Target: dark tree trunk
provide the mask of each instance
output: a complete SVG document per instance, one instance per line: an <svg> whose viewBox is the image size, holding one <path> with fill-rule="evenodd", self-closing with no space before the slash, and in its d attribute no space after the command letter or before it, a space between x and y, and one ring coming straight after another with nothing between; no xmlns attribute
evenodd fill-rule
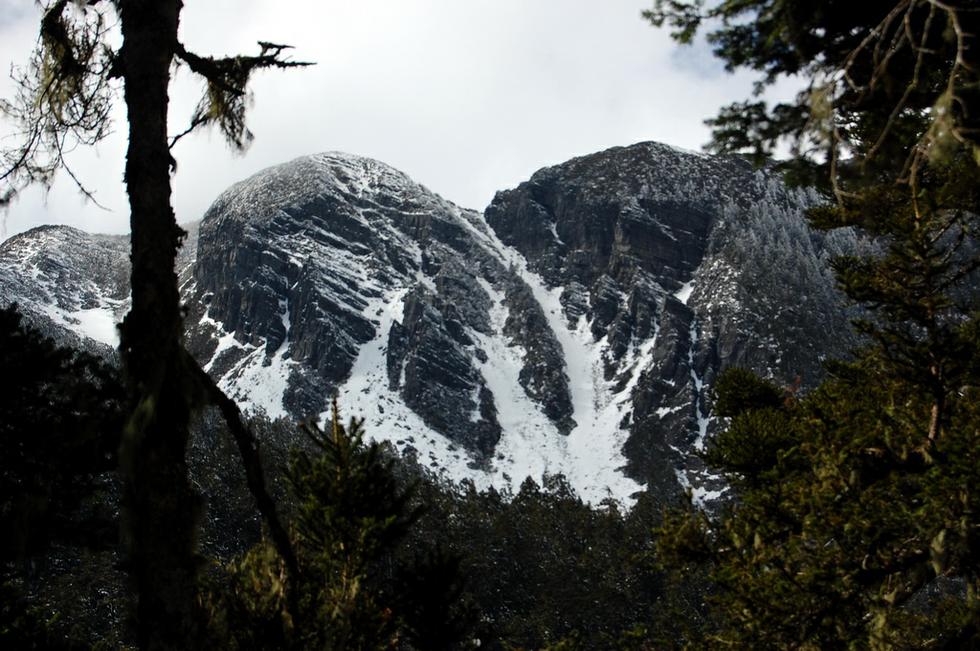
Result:
<svg viewBox="0 0 980 651"><path fill-rule="evenodd" d="M124 534L130 572L138 592L136 619L138 645L144 649L185 649L195 646L197 627L195 600L198 561L195 531L201 504L189 483L185 458L193 396L182 345L182 316L174 262L182 234L171 207L170 156L167 135L168 92L181 0L117 0L124 42L118 64L123 80L128 115L129 135L125 177L131 212L132 309L122 325L121 346L131 409L121 451L121 465L125 479Z"/></svg>

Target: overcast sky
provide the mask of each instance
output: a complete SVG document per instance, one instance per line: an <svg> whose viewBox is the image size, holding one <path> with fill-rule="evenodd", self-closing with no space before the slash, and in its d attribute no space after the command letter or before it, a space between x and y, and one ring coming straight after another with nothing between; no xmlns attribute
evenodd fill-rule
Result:
<svg viewBox="0 0 980 651"><path fill-rule="evenodd" d="M306 154L335 149L373 157L397 167L432 190L465 207L483 210L498 190L515 186L541 167L614 146L654 140L696 150L709 138L703 123L720 105L748 96L752 78L727 74L704 47L679 49L664 31L656 30L639 16L651 0L185 0L180 35L187 47L201 54L253 53L257 39L294 45L296 58L318 62L311 68L259 73L253 82L254 102L248 122L257 139L244 155L232 153L217 134L202 133L182 140L174 150L180 167L174 179L174 206L180 222L198 219L216 196L230 184L264 168ZM38 190L27 192L8 212L0 236L8 236L43 223L67 223L95 232L127 233L128 213L122 180L126 129L120 100L114 135L95 151L77 151L71 159L77 173L109 211L85 202L63 174L47 198ZM36 39L39 12L33 0L0 0L0 65L24 64ZM172 87L171 131L182 130L202 88L188 73L179 73ZM10 96L10 82L3 81L0 93Z"/></svg>

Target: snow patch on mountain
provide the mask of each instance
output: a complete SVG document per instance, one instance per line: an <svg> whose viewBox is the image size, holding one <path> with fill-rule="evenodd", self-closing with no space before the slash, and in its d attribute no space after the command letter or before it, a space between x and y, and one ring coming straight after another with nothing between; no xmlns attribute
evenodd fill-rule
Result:
<svg viewBox="0 0 980 651"><path fill-rule="evenodd" d="M527 261L519 252L500 241L492 231L487 233L471 228L477 240L511 269L531 288L562 348L573 406L572 417L576 424L567 437L542 437L554 447L548 453L550 467L542 470L551 474L562 473L585 500L594 503L610 498L625 504L631 503L631 496L643 487L624 473L627 461L622 451L628 433L620 426L627 406L623 399L617 400L610 383L603 378L603 360L606 340L594 341L589 326L583 316L570 328L561 303L562 288L548 288L541 277L527 268ZM506 428L501 442L508 441L510 432ZM547 448L539 444L538 449Z"/></svg>
<svg viewBox="0 0 980 651"><path fill-rule="evenodd" d="M435 472L453 481L471 480L479 488L488 488L492 482L487 473L473 468L469 455L447 439L433 432L418 414L407 407L398 392L391 390L388 380L386 343L393 324L403 320L403 302L411 287L404 286L390 291L370 301L364 313L374 315L378 320L377 334L374 339L361 347L348 379L338 391L338 399L344 414L364 418L366 435L369 440L389 442L402 453L415 455L418 461ZM324 422L329 416L329 411L325 411L318 417Z"/></svg>
<svg viewBox="0 0 980 651"><path fill-rule="evenodd" d="M692 279L684 283L678 291L673 295L682 303L687 305L693 292L696 280Z"/></svg>
<svg viewBox="0 0 980 651"><path fill-rule="evenodd" d="M86 309L72 310L63 309L51 304L39 303L34 303L34 307L51 318L53 322L66 328L74 331L78 334L114 348L119 346L119 337L118 326L121 321L119 314L129 309L125 302L104 300L102 305Z"/></svg>
<svg viewBox="0 0 980 651"><path fill-rule="evenodd" d="M820 200L814 193L786 189L770 172L756 171L737 158L695 155L653 142L592 154L538 172L526 183L498 194L484 215L457 207L381 162L336 152L306 156L256 174L223 192L202 221L199 239L193 227L178 266L181 292L188 306L188 347L220 385L247 410L297 419L323 413L335 391L344 414L367 417L367 436L386 441L450 479L517 491L525 478L561 474L590 503L611 499L627 505L646 482L669 495L684 487L703 505L723 495L726 487L699 459L719 423L711 415L710 386L723 368L737 364L781 381L799 374L811 381L819 371L819 360L845 349L848 316L835 296L827 258L854 248L854 236L835 234L828 242L807 228L801 209ZM0 298L18 301L35 321L104 350L116 345L116 326L128 308L128 242L124 239L53 227L14 237L0 245Z"/></svg>

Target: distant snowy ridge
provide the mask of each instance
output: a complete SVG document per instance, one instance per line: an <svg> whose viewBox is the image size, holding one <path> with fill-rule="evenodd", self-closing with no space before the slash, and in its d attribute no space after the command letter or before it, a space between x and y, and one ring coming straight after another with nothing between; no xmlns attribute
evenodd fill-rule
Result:
<svg viewBox="0 0 980 651"><path fill-rule="evenodd" d="M28 320L47 334L66 344L79 345L101 353L118 346L117 325L129 309L128 274L128 237L93 235L68 227L40 227L12 237L0 244L0 295L5 303L16 302Z"/></svg>

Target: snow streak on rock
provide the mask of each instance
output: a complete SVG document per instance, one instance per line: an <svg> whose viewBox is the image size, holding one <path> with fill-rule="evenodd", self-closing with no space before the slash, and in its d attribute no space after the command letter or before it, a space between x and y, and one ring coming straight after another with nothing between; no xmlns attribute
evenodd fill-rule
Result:
<svg viewBox="0 0 980 651"><path fill-rule="evenodd" d="M520 447L511 441L511 430L505 429L502 444L505 449L509 445L528 456L529 449L535 448L546 453L539 465L541 471L530 476L539 476L544 473L564 474L585 500L596 503L608 498L627 504L631 503L631 495L643 487L624 474L627 461L622 450L627 435L620 425L627 407L626 400L636 381L617 395L603 376L604 341L594 343L588 322L582 317L570 328L561 303L561 288L547 288L541 277L527 269L526 260L515 250L505 245L491 233L484 233L473 229L474 234L484 246L519 275L531 288L561 346L572 398L575 427L566 438L540 434L554 428L533 424L536 419L526 411L508 414L510 422L522 423L517 432L538 432L539 443L535 445L527 433L517 436L523 443ZM646 355L653 346L651 340L645 345ZM524 400L514 395L511 400L519 404Z"/></svg>

